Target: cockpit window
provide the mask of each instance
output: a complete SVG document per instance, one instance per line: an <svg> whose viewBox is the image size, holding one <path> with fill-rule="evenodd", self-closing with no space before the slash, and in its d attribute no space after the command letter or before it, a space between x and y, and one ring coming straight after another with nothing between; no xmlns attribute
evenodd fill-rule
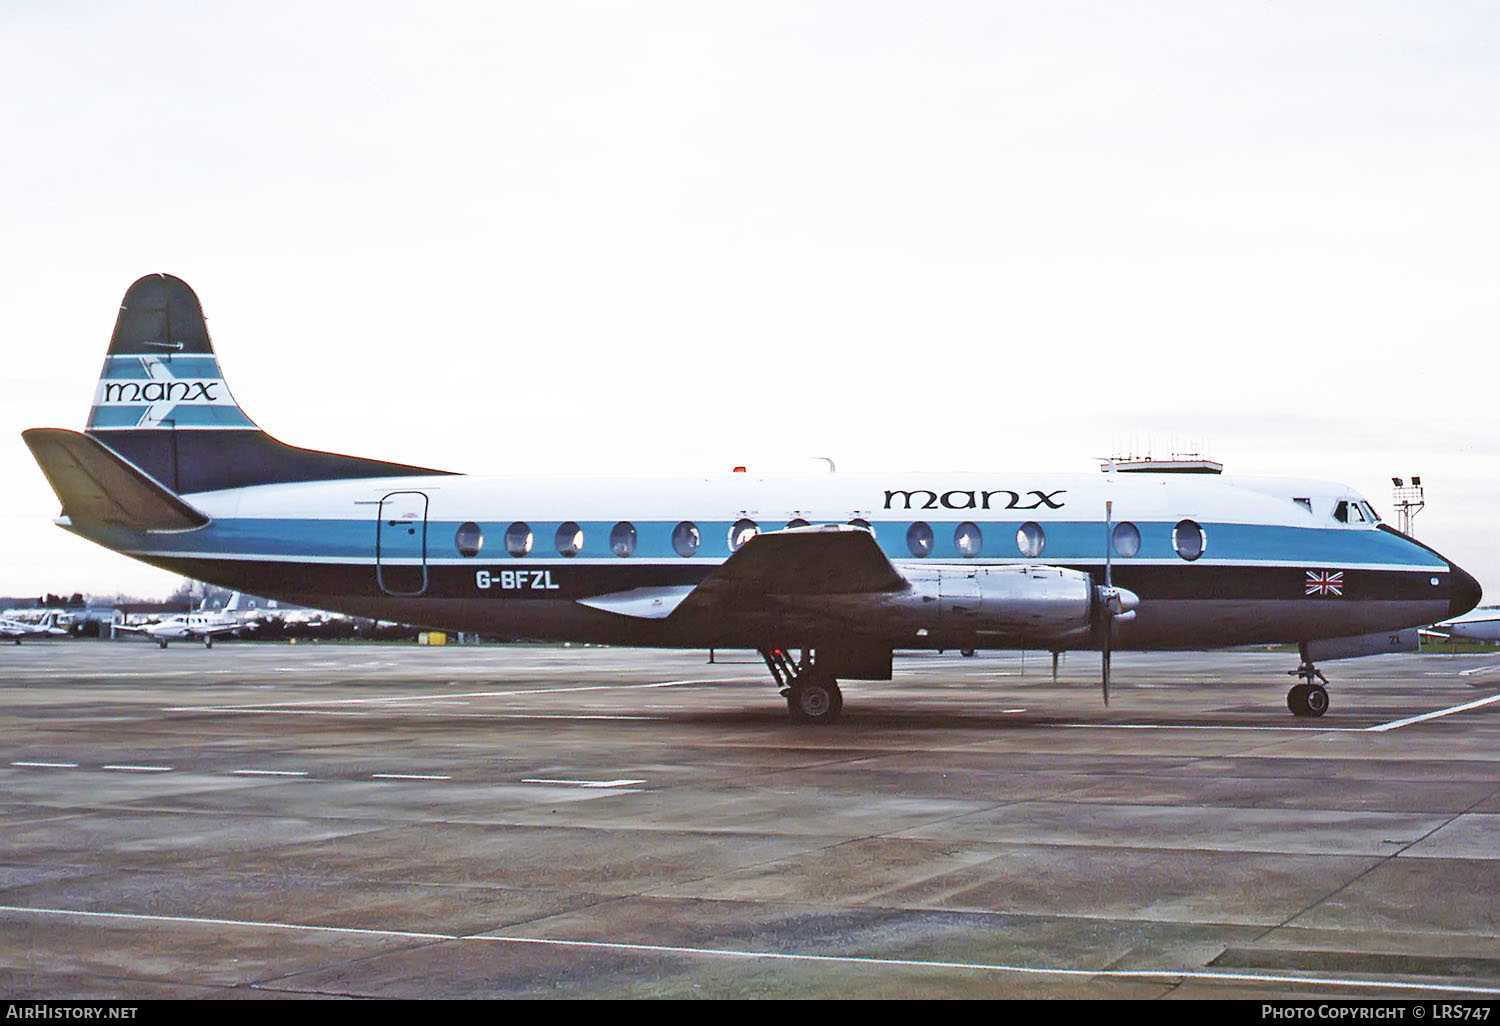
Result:
<svg viewBox="0 0 1500 1026"><path fill-rule="evenodd" d="M1362 500L1360 504L1369 519L1372 523L1381 523L1382 519L1370 503Z"/></svg>
<svg viewBox="0 0 1500 1026"><path fill-rule="evenodd" d="M1349 518L1348 512L1349 508L1349 502L1340 500L1337 504L1333 513L1333 519L1338 522L1343 523L1347 523Z"/></svg>
<svg viewBox="0 0 1500 1026"><path fill-rule="evenodd" d="M1312 513L1312 503L1310 497L1294 497L1292 501L1303 508L1310 514Z"/></svg>

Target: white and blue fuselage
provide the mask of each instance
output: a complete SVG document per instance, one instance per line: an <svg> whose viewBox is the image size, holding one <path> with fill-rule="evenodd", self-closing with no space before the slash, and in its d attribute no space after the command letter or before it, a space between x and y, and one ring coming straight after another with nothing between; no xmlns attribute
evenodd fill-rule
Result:
<svg viewBox="0 0 1500 1026"><path fill-rule="evenodd" d="M1381 523L1367 501L1344 486L1320 481L1117 471L1070 475L1013 471L643 477L478 477L297 448L264 434L230 396L193 291L177 278L153 274L132 285L122 305L85 431L33 429L24 436L63 502L62 525L90 540L157 566L247 593L373 618L496 636L671 647L749 647L761 650L797 716L826 722L842 705L832 677L889 678L891 651L906 648L1093 648L1103 651L1106 694L1111 649L1193 648L1280 642L1300 645L1313 715L1327 705L1309 646L1343 638L1327 652L1366 653L1358 639L1449 619L1478 604L1475 579L1435 552Z"/></svg>

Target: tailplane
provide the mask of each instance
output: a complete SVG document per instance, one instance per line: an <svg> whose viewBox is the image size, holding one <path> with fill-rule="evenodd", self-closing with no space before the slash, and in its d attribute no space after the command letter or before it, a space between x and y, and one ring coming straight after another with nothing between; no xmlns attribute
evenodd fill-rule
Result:
<svg viewBox="0 0 1500 1026"><path fill-rule="evenodd" d="M177 495L280 482L439 474L447 472L288 446L262 431L239 406L229 391L210 340L199 299L185 282L169 275L155 274L138 279L125 294L91 409L85 432Z"/></svg>

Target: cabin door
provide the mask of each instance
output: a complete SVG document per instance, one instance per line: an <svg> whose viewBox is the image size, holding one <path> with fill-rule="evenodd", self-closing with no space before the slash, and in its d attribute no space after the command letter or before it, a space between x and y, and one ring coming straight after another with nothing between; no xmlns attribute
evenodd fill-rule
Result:
<svg viewBox="0 0 1500 1026"><path fill-rule="evenodd" d="M427 589L426 544L428 499L424 492L402 491L388 494L380 502L377 524L376 553L377 582L384 592L391 595L421 595Z"/></svg>

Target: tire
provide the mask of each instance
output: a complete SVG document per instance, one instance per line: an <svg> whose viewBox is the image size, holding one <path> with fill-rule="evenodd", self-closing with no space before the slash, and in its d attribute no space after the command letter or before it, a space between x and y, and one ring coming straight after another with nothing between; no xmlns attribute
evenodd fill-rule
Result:
<svg viewBox="0 0 1500 1026"><path fill-rule="evenodd" d="M1307 696L1311 688L1306 684L1297 684L1290 689L1287 696L1287 704L1290 711L1297 716L1305 716L1310 715L1307 703Z"/></svg>
<svg viewBox="0 0 1500 1026"><path fill-rule="evenodd" d="M829 725L837 720L842 710L843 702L841 692L834 680L814 678L804 681L800 680L792 685L786 696L789 711L793 721L818 725Z"/></svg>

